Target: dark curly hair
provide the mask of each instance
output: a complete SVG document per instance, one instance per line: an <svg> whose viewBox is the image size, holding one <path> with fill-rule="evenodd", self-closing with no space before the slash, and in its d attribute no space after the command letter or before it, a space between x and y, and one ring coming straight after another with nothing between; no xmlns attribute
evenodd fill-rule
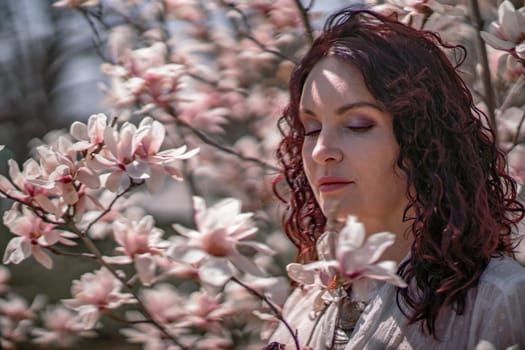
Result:
<svg viewBox="0 0 525 350"><path fill-rule="evenodd" d="M409 259L400 265L399 272L406 281L417 286L417 293L409 288L398 290L398 303L411 322L423 321L422 327L435 336L435 321L441 306L452 305L458 314L463 313L467 291L475 285L493 255L513 255L512 231L525 214L524 208L516 199L516 184L506 171L506 161L502 152L497 148L493 131L489 128L486 116L474 106L472 95L456 70L466 57L465 48L444 43L436 33L414 29L390 18L368 10L344 9L329 17L322 32L293 72L289 85L290 101L278 123L283 138L276 153L282 167L282 172L274 184L276 193L288 205L282 220L285 232L298 249L297 261L304 262L316 259L315 242L323 230L326 222L306 178L301 157L304 129L299 120L299 104L304 82L315 64L327 56L333 56L356 67L361 71L368 89L393 117L393 130L400 149L397 165L406 175L407 187L415 190L406 193L409 201L404 220L411 220L411 233L414 239ZM457 58L457 65L452 65L444 50L450 50ZM285 194L279 186L284 180L291 191ZM401 299L410 310L402 306Z"/></svg>

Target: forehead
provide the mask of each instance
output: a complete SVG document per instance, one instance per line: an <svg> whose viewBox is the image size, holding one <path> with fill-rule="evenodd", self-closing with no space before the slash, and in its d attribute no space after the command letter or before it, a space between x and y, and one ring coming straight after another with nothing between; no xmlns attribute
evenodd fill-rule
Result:
<svg viewBox="0 0 525 350"><path fill-rule="evenodd" d="M362 75L358 68L352 64L343 62L337 58L329 56L324 58L315 65L305 81L301 96L301 106L308 108L323 104L336 104L358 102L373 102L376 100L367 88Z"/></svg>

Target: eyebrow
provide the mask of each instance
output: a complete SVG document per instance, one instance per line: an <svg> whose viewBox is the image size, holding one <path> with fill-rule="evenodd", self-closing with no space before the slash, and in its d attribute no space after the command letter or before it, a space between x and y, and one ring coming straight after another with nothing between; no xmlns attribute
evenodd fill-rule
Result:
<svg viewBox="0 0 525 350"><path fill-rule="evenodd" d="M378 104L372 102L360 101L362 102L357 102L344 105L335 110L335 114L339 115L343 114L349 110L358 108L363 107L370 107L378 110L382 112L384 112L384 108L383 108ZM314 116L316 116L314 112L310 110L305 108L301 108L301 112L307 114Z"/></svg>

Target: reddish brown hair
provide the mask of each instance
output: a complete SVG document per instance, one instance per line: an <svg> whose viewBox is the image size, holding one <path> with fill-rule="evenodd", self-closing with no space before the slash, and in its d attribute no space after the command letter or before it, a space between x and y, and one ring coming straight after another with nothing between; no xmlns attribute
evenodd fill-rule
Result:
<svg viewBox="0 0 525 350"><path fill-rule="evenodd" d="M404 220L412 220L411 230L414 240L409 259L400 266L399 272L406 281L415 284L419 290L418 296L410 289L398 289L398 304L402 305L401 301L411 309L409 316L411 322L422 321L429 333L434 335L434 323L442 305L452 305L459 314L464 311L466 292L475 285L492 256L513 253L510 235L515 225L525 214L524 208L516 199L516 184L506 172L506 163L503 153L496 148L494 133L481 121L487 117L474 106L472 95L456 70L466 57L464 47L445 44L436 33L414 29L397 21L367 10L346 9L330 16L322 33L315 41L293 73L289 84L290 100L278 124L283 137L276 155L282 166L282 174L278 180L284 180L291 190L288 194L278 191L288 206L283 218L284 231L299 250L297 260L303 262L316 259L315 242L324 229L325 220L306 178L301 157L304 130L299 120L299 103L304 81L317 62L329 55L354 65L360 70L370 91L393 116L393 129L401 150L396 164L406 173L407 188L415 188L415 194L407 193L409 202ZM455 67L445 55L444 50L459 54ZM409 208L414 217L406 218Z"/></svg>

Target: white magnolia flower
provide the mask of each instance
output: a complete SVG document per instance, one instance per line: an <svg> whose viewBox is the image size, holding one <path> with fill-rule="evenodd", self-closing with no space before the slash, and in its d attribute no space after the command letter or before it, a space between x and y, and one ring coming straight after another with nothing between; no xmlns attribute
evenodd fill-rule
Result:
<svg viewBox="0 0 525 350"><path fill-rule="evenodd" d="M517 10L510 1L506 0L500 4L498 11L498 22L492 22L489 28L489 32L481 32L481 35L487 44L499 50L506 51L512 55L525 60L525 7L518 8Z"/></svg>
<svg viewBox="0 0 525 350"><path fill-rule="evenodd" d="M241 200L230 198L225 199L207 209L203 199L199 197L193 197L195 213L196 230L189 229L177 224L173 225L175 229L188 238L187 242L183 243L177 242L168 249L168 255L174 259L199 266L199 276L202 281L215 286L221 286L232 277L232 271L229 265L230 262L240 270L255 275L262 275L263 273L253 261L240 253L237 248L241 246L248 247L265 254L274 254L268 246L258 242L244 240L256 234L257 229L251 221L252 213L241 213Z"/></svg>
<svg viewBox="0 0 525 350"><path fill-rule="evenodd" d="M334 232L327 232L320 238L317 246L320 257L326 259L304 265L293 263L287 266L288 275L293 280L304 285L316 285L320 287L321 293L318 298L328 301L336 301L345 294L340 292L342 286L344 290L351 286L354 296L361 300L366 299L370 287L370 280L384 281L400 287L406 287L406 283L396 274L396 263L392 261L378 261L385 250L394 243L394 234L384 232L373 234L365 242L365 232L363 224L358 222L355 217L350 216L347 220L344 227L338 234Z"/></svg>

